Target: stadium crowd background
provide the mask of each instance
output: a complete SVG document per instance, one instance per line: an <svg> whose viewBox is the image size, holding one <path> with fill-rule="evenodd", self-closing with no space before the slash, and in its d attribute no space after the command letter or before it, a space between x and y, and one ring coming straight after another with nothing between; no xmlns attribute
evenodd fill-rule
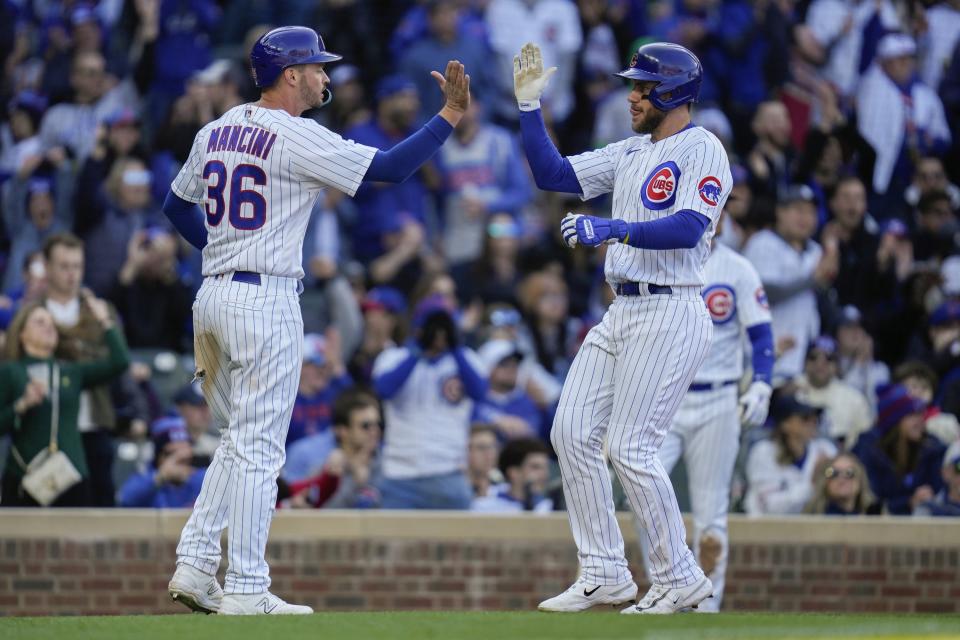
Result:
<svg viewBox="0 0 960 640"><path fill-rule="evenodd" d="M557 235L566 211L604 213L609 201L581 201L535 189L518 143L511 58L527 40L543 47L545 64L559 66L544 101L549 126L565 155L632 136L624 84L612 76L642 41L677 41L699 54L706 76L693 121L717 134L731 154L735 182L719 240L744 254L760 272L773 314L777 390L768 426L745 433L732 504L749 513L872 513L960 515L960 188L960 1L929 3L882 0L609 0L429 0L425 2L148 0L87 2L7 0L0 5L1 105L0 330L5 330L7 371L32 363L25 344L43 340L44 322L54 321L56 354L62 362L122 361L123 374L82 394L74 411L60 415L59 443L85 477L58 505L191 506L217 439L210 412L192 379L191 300L201 281L199 254L174 233L158 207L200 127L236 104L257 99L246 57L252 42L274 24L313 26L345 61L328 66L335 98L328 107L305 114L349 138L386 148L439 109L441 96L428 72L458 58L472 75L473 107L430 166L401 186L366 185L353 200L322 192L304 241L306 352L279 494L282 507L456 507L487 511L547 511L564 508L548 450L551 418L567 368L587 330L600 318L612 294L603 281L602 251L568 250ZM429 393L393 376L389 349L419 336L426 313L446 308L450 338L476 352L487 389L455 378ZM27 460L47 444L51 426L35 418L44 393L36 388L15 396L0 387L0 434L19 436ZM18 488L23 469L5 452L1 505L32 503ZM103 335L96 299L108 301L130 349L127 354ZM448 475L466 473L473 496L453 492ZM729 317L731 300L720 297L709 304L716 321ZM391 505L381 505L384 483L390 483Z"/></svg>

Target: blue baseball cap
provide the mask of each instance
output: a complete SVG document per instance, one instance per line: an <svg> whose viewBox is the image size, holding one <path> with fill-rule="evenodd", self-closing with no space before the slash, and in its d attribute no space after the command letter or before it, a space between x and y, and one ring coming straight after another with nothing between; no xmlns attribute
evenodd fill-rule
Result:
<svg viewBox="0 0 960 640"><path fill-rule="evenodd" d="M931 327L935 327L945 325L953 322L960 321L960 301L956 300L951 300L941 304L930 315L928 322Z"/></svg>
<svg viewBox="0 0 960 640"><path fill-rule="evenodd" d="M383 310L395 314L403 313L406 309L406 300L403 294L398 290L392 287L376 287L367 292L361 305L361 310L365 312L373 310Z"/></svg>
<svg viewBox="0 0 960 640"><path fill-rule="evenodd" d="M324 336L314 333L304 335L303 362L319 366L323 366L327 361L327 346Z"/></svg>
<svg viewBox="0 0 960 640"><path fill-rule="evenodd" d="M456 311L452 304L443 296L439 294L433 294L420 301L415 310L413 320L413 324L415 328L422 328L427 319L431 316L438 313L444 313L452 317Z"/></svg>
<svg viewBox="0 0 960 640"><path fill-rule="evenodd" d="M407 76L400 74L394 74L385 77L379 81L376 87L375 98L377 102L387 99L397 94L405 92L412 92L416 93L416 86Z"/></svg>
<svg viewBox="0 0 960 640"><path fill-rule="evenodd" d="M795 415L803 417L819 417L823 410L803 402L798 399L793 395L786 394L778 397L773 403L771 407L771 415L775 423L780 423Z"/></svg>

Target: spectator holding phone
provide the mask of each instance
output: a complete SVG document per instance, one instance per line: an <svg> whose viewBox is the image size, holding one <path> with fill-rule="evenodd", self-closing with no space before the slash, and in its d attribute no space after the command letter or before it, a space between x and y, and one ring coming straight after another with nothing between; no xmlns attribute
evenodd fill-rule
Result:
<svg viewBox="0 0 960 640"><path fill-rule="evenodd" d="M170 508L187 508L192 506L199 494L206 469L194 467L192 445L185 421L178 417L164 417L155 422L151 431L154 448L154 460L147 470L130 477L119 491L119 507Z"/></svg>

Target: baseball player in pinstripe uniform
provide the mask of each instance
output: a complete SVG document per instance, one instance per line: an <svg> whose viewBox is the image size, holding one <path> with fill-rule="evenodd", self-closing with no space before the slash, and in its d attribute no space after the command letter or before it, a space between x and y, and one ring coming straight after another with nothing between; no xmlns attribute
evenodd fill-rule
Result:
<svg viewBox="0 0 960 640"><path fill-rule="evenodd" d="M621 76L633 83L628 99L635 136L600 149L567 158L561 157L547 136L538 101L553 68L544 71L538 47L526 44L514 64L515 89L520 109L522 142L538 187L579 194L586 200L612 191L612 219L568 213L560 228L569 247L607 245L605 276L617 295L600 323L589 332L565 380L550 438L558 455L572 531L579 551L581 577L565 592L540 604L542 611L580 611L597 604L621 604L635 600L637 589L625 560L623 539L616 520L603 444L643 527L651 552L649 593L622 613L669 613L692 608L711 595L714 589L685 543L684 526L670 480L658 454L681 401L710 346L713 326L701 295L710 241L733 182L727 156L717 137L690 122L690 105L698 95L702 72L699 60L682 46L658 43L641 46Z"/></svg>
<svg viewBox="0 0 960 640"><path fill-rule="evenodd" d="M195 351L203 391L221 428L222 439L210 465L201 492L177 548L177 569L169 586L170 596L195 610L228 614L311 614L310 607L289 604L269 592L270 580L264 552L277 495L276 480L285 458L284 445L297 389L303 346L303 324L297 295L302 291L302 243L311 210L322 188L332 187L352 196L362 181L402 182L431 156L447 138L469 104L469 78L456 60L448 63L445 76L433 72L447 100L442 110L421 129L386 152L345 140L311 120L298 117L304 110L328 103L331 97L324 65L341 57L326 50L320 37L309 27L283 27L264 34L251 50L251 62L262 99L232 109L200 130L186 163L172 185L163 209L180 232L203 252L203 282L194 306ZM228 567L222 591L214 576L221 560L220 536L228 528ZM204 213L194 205L203 201Z"/></svg>
<svg viewBox="0 0 960 640"><path fill-rule="evenodd" d="M669 474L682 454L686 464L694 522L693 543L695 557L714 585L713 598L701 602L697 611L715 612L719 610L724 588L727 559L727 516L732 475L738 451L741 422L751 426L762 425L766 418L772 389L770 385L774 358L771 318L765 292L755 268L743 257L715 239L704 269L706 285L702 294L714 326L712 345L682 402L659 453L660 460ZM750 340L753 373L751 385L738 400L738 385L743 373L745 333ZM641 546L648 557L647 537L638 517L636 521Z"/></svg>

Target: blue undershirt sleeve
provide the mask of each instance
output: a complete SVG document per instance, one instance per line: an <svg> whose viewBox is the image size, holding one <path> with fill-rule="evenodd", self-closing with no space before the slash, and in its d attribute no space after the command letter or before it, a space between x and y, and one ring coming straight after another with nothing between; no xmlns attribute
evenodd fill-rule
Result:
<svg viewBox="0 0 960 640"><path fill-rule="evenodd" d="M752 345L752 354L753 380L771 384L775 357L774 345L771 324L767 322L747 327L747 333Z"/></svg>
<svg viewBox="0 0 960 640"><path fill-rule="evenodd" d="M471 365L466 358L462 348L457 348L452 351L457 364L459 374L464 386L467 395L476 402L482 401L486 396L488 388L487 382Z"/></svg>
<svg viewBox="0 0 960 640"><path fill-rule="evenodd" d="M709 219L700 213L690 210L684 210L656 220L643 222L627 223L627 237L623 240L628 245L639 248L660 250L679 249L689 249L696 246L709 223Z"/></svg>
<svg viewBox="0 0 960 640"><path fill-rule="evenodd" d="M418 353L412 353L392 370L384 373L376 377L373 381L374 389L380 398L385 400L391 398L396 394L411 375L419 359Z"/></svg>
<svg viewBox="0 0 960 640"><path fill-rule="evenodd" d="M536 183L540 189L554 191L579 194L583 193L579 180L570 162L560 154L548 136L540 108L532 111L520 111L521 137L524 149Z"/></svg>
<svg viewBox="0 0 960 640"><path fill-rule="evenodd" d="M162 209L164 213L177 230L191 245L201 251L206 245L208 240L207 230L205 226L205 215L196 204L182 199L171 191L169 191L164 202Z"/></svg>
<svg viewBox="0 0 960 640"><path fill-rule="evenodd" d="M377 182L400 183L404 182L435 154L453 131L453 127L441 116L436 115L417 131L386 151L377 151L364 177L363 182Z"/></svg>

